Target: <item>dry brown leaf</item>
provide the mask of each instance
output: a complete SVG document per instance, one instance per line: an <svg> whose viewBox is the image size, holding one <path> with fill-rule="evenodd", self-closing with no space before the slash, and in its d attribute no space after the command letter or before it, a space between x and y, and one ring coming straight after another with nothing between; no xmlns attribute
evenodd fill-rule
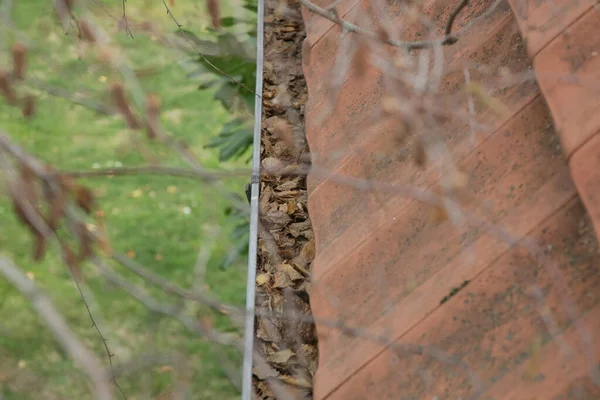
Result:
<svg viewBox="0 0 600 400"><path fill-rule="evenodd" d="M295 211L296 210L295 203L295 202L291 200L287 202L287 213L288 215L292 215Z"/></svg>
<svg viewBox="0 0 600 400"><path fill-rule="evenodd" d="M425 147L422 141L417 138L414 143L414 161L416 165L420 167L424 167L427 161L427 157L425 149Z"/></svg>
<svg viewBox="0 0 600 400"><path fill-rule="evenodd" d="M93 209L95 201L92 191L88 188L84 186L76 184L73 188L73 194L75 197L76 202L80 208L89 214Z"/></svg>
<svg viewBox="0 0 600 400"><path fill-rule="evenodd" d="M361 40L355 53L352 62L353 66L357 72L357 77L363 77L366 73L368 69L369 65L368 61L370 53L370 49L365 40Z"/></svg>
<svg viewBox="0 0 600 400"><path fill-rule="evenodd" d="M260 380L256 382L255 383L259 397L258 399L253 397L253 400L274 400L276 399L273 393L271 386L268 382L263 380Z"/></svg>
<svg viewBox="0 0 600 400"><path fill-rule="evenodd" d="M276 229L280 229L287 225L291 220L287 213L280 210L274 210L266 212L266 220L270 223L271 227Z"/></svg>
<svg viewBox="0 0 600 400"><path fill-rule="evenodd" d="M39 235L35 235L35 241L34 252L33 257L35 261L38 261L42 260L46 250L46 241L43 236Z"/></svg>
<svg viewBox="0 0 600 400"><path fill-rule="evenodd" d="M78 235L79 243L80 247L77 261L79 262L86 260L93 255L93 237L89 231L84 223L80 222L77 225L76 230Z"/></svg>
<svg viewBox="0 0 600 400"><path fill-rule="evenodd" d="M281 161L274 157L268 157L263 160L262 163L263 168L264 168L268 171L279 172L281 171L283 167L283 163Z"/></svg>
<svg viewBox="0 0 600 400"><path fill-rule="evenodd" d="M276 378L280 376L279 372L272 368L268 368L259 364L254 367L252 371L255 376L259 379L264 380L270 378Z"/></svg>
<svg viewBox="0 0 600 400"><path fill-rule="evenodd" d="M304 259L308 261L312 261L314 259L315 255L315 243L314 239L311 239L304 245L302 249L300 254Z"/></svg>
<svg viewBox="0 0 600 400"><path fill-rule="evenodd" d="M288 362L291 358L295 356L295 353L290 349L286 349L275 353L271 355L267 358L267 361L272 363L279 364L283 364L288 363Z"/></svg>
<svg viewBox="0 0 600 400"><path fill-rule="evenodd" d="M308 344L302 344L299 348L297 355L300 364L307 367L312 376L316 371L318 363L318 351L316 346Z"/></svg>
<svg viewBox="0 0 600 400"><path fill-rule="evenodd" d="M285 272L281 271L277 271L274 276L274 280L273 287L276 288L287 288L293 286L294 283L291 279Z"/></svg>
<svg viewBox="0 0 600 400"><path fill-rule="evenodd" d="M277 326L267 317L260 317L257 332L257 337L262 340L269 342L279 343L282 342L282 336Z"/></svg>
<svg viewBox="0 0 600 400"><path fill-rule="evenodd" d="M77 258L71 248L63 244L62 247L62 253L63 259L68 266L72 273L74 278L81 283L82 277L81 272Z"/></svg>
<svg viewBox="0 0 600 400"><path fill-rule="evenodd" d="M312 388L312 383L308 380L304 378L297 377L285 375L280 377L281 380L291 385L292 385L305 388Z"/></svg>
<svg viewBox="0 0 600 400"><path fill-rule="evenodd" d="M12 84L9 78L9 74L4 71L5 70L0 69L0 94L2 94L10 105L14 105L18 103L17 95L12 86Z"/></svg>
<svg viewBox="0 0 600 400"><path fill-rule="evenodd" d="M283 83L277 86L277 93L275 97L273 98L272 102L273 104L281 107L286 108L291 106L291 97L289 93L288 92L288 88L287 84Z"/></svg>
<svg viewBox="0 0 600 400"><path fill-rule="evenodd" d="M146 129L148 138L152 140L158 136L159 126L159 116L160 98L156 95L150 93L147 97L147 120Z"/></svg>
<svg viewBox="0 0 600 400"><path fill-rule="evenodd" d="M216 30L220 28L220 6L218 0L207 0L207 4L206 2L208 12L211 18L211 22L213 26Z"/></svg>
<svg viewBox="0 0 600 400"><path fill-rule="evenodd" d="M270 281L271 277L271 274L267 273L262 273L257 276L256 281L257 285L261 286L266 284Z"/></svg>
<svg viewBox="0 0 600 400"><path fill-rule="evenodd" d="M23 102L22 111L22 115L26 118L30 118L35 112L35 97L32 95L28 95L24 98Z"/></svg>
<svg viewBox="0 0 600 400"><path fill-rule="evenodd" d="M201 327L206 330L210 330L214 328L214 322L213 318L209 315L202 315L198 318L198 322Z"/></svg>
<svg viewBox="0 0 600 400"><path fill-rule="evenodd" d="M442 207L437 206L433 208L431 216L431 220L435 223L439 223L443 222L448 219L448 214L446 210Z"/></svg>
<svg viewBox="0 0 600 400"><path fill-rule="evenodd" d="M294 135L288 121L280 116L274 116L269 118L263 123L263 127L277 138L283 141L287 148L292 150L295 146Z"/></svg>
<svg viewBox="0 0 600 400"><path fill-rule="evenodd" d="M293 266L289 264L281 264L276 267L276 271L285 273L289 278L290 280L294 281L298 280L303 279L303 277L299 272L295 270Z"/></svg>
<svg viewBox="0 0 600 400"><path fill-rule="evenodd" d="M13 65L13 77L16 79L21 80L25 77L26 62L26 58L27 48L22 43L18 42L13 45L12 49Z"/></svg>
<svg viewBox="0 0 600 400"><path fill-rule="evenodd" d="M138 129L140 125L137 119L134 115L129 105L129 102L126 97L124 88L122 84L118 82L111 85L111 93L117 109L123 117L127 124L130 129Z"/></svg>
<svg viewBox="0 0 600 400"><path fill-rule="evenodd" d="M280 192L284 192L293 190L297 190L301 187L300 186L301 177L295 177L297 178L290 179L283 182L276 187L276 190Z"/></svg>
<svg viewBox="0 0 600 400"><path fill-rule="evenodd" d="M309 220L305 221L296 223L293 223L289 225L289 232L292 236L297 238L301 235L302 235L308 238L309 238L310 235L312 238L312 227L311 222Z"/></svg>
<svg viewBox="0 0 600 400"><path fill-rule="evenodd" d="M85 19L81 19L79 23L78 23L80 35L80 38L91 43L95 43L96 41L95 33L91 27L89 22Z"/></svg>
<svg viewBox="0 0 600 400"><path fill-rule="evenodd" d="M487 93L487 91L481 83L475 82L470 82L465 85L465 91L470 94L474 96L479 102L487 107L497 114L498 116L503 117L510 114L510 109L502 102L496 98Z"/></svg>

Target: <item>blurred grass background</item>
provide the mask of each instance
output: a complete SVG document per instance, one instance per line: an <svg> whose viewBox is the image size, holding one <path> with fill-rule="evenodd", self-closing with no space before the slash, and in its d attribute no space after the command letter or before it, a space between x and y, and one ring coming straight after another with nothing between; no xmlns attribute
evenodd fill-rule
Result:
<svg viewBox="0 0 600 400"><path fill-rule="evenodd" d="M101 210L105 212L112 248L126 254L168 279L185 286L192 285L194 264L200 248L207 243L206 227L216 226L220 228L214 251L210 259L205 284L223 301L243 305L245 298L245 259L226 269L219 268L219 261L230 249L229 235L235 223L223 213L227 202L209 186L193 181L168 177L142 175L138 176L89 178L83 181L95 190ZM148 143L141 132L130 132L119 116L103 116L67 100L32 91L38 99L36 113L31 120L25 121L19 109L8 106L0 99L0 128L28 150L47 162L69 171L146 164L144 156L133 140L137 134L145 148L166 164L185 166L179 157L163 146ZM150 37L134 33L134 38L115 30L122 13L120 1L103 1L105 8L97 7L98 1L89 2L98 22L106 27L136 70L153 69L155 73L139 79L145 91L160 94L163 126L170 133L186 142L207 168L234 168L244 166L245 157L225 163L219 162L216 150L202 148L231 117L215 99L210 90L198 90L198 85L188 79L179 62L181 54L160 45ZM116 364L149 350L184 353L192 369L192 399L236 399L237 393L227 379L215 354L215 345L188 332L175 321L157 319L132 298L96 275L91 267L84 265L85 286L95 295L87 300L107 340ZM0 279L0 391L7 400L49 399L91 399L84 377L63 353L22 296L4 280ZM119 77L106 68L90 64L82 53L75 26L67 36L54 17L53 3L45 0L14 1L11 13L14 24L30 41L28 76L71 91L89 91L92 98L107 102L107 87ZM32 262L30 237L27 230L17 222L7 196L0 196L0 252L14 259L50 296L85 343L94 349L108 367L108 361L101 339L93 328L81 298L55 246L40 264ZM170 388L174 379L173 368L165 364L118 380L129 399L156 398ZM177 29L160 0L126 2L127 14L132 20L150 20L168 34ZM199 36L206 33L209 22L202 2L176 0L171 8L181 24ZM14 41L12 30L1 29L1 66L10 66L9 49ZM243 196L244 178L227 179L227 187ZM215 317L214 323L226 330L229 324L224 317ZM232 9L223 3L223 15ZM121 267L114 266L121 273L127 274ZM239 355L233 355L233 363L239 360Z"/></svg>

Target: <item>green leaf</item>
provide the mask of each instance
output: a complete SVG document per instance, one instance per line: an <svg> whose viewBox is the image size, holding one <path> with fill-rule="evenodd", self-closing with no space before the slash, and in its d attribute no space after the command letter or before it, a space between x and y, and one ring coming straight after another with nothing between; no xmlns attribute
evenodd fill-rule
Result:
<svg viewBox="0 0 600 400"><path fill-rule="evenodd" d="M227 161L232 158L240 155L244 153L252 144L253 135L248 135L248 131L241 130L223 147L221 149L219 153L219 161Z"/></svg>

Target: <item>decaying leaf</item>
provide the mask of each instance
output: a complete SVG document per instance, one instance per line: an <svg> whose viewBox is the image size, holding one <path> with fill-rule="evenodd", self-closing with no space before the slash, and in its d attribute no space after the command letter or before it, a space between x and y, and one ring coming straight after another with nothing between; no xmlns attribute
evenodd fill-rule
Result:
<svg viewBox="0 0 600 400"><path fill-rule="evenodd" d="M41 213L37 204L38 197L36 180L32 170L27 165L23 164L20 169L19 179L14 181L9 184L9 193L15 213L19 219L30 231L33 235L36 242L36 248L34 251L34 258L40 257L43 252L44 245L43 241L46 239L47 229L45 229L45 223L41 217Z"/></svg>
<svg viewBox="0 0 600 400"><path fill-rule="evenodd" d="M263 168L264 168L268 171L273 172L280 173L283 168L283 164L281 161L274 157L268 157L263 160L262 163Z"/></svg>
<svg viewBox="0 0 600 400"><path fill-rule="evenodd" d="M127 124L130 129L138 129L140 125L137 119L134 115L129 105L129 102L126 97L124 88L122 84L118 82L111 84L111 93L117 109L121 114L125 120Z"/></svg>
<svg viewBox="0 0 600 400"><path fill-rule="evenodd" d="M278 327L266 316L262 316L259 321L257 332L257 337L260 339L268 342L279 343L283 341L282 335Z"/></svg>
<svg viewBox="0 0 600 400"><path fill-rule="evenodd" d="M277 87L277 92L276 96L272 99L272 103L283 108L286 108L291 106L291 97L289 93L288 92L288 88L287 84L283 83Z"/></svg>
<svg viewBox="0 0 600 400"><path fill-rule="evenodd" d="M541 362L543 354L542 351L543 343L543 339L538 334L534 339L532 343L530 352L531 356L527 362L527 366L525 370L523 375L524 379L530 381L535 379L539 372L541 368Z"/></svg>
<svg viewBox="0 0 600 400"><path fill-rule="evenodd" d="M257 282L257 303L260 311L256 331L256 346L272 369L255 372L254 388L259 400L272 400L280 398L311 399L312 369L316 364L315 334L308 303L304 300L310 287L310 262L314 256L313 232L307 213L306 172L311 160L304 134L304 106L307 96L305 82L302 76L302 61L298 55L304 52L304 63L309 63L310 43L303 37L302 26L295 22L301 16L299 3L287 2L287 6L274 0L269 0L266 4L265 44L263 107L264 113L261 142L261 158L262 168L260 200L259 260ZM275 11L285 9L285 17Z"/></svg>
<svg viewBox="0 0 600 400"><path fill-rule="evenodd" d="M311 239L304 245L302 249L300 254L304 259L308 261L312 261L314 259L315 255L315 243L314 239Z"/></svg>
<svg viewBox="0 0 600 400"><path fill-rule="evenodd" d="M318 351L316 346L307 344L302 344L299 348L296 355L298 358L300 364L305 365L312 376L315 373L318 365Z"/></svg>
<svg viewBox="0 0 600 400"><path fill-rule="evenodd" d="M35 112L35 102L36 98L32 95L28 95L24 98L22 108L22 115L26 118L32 117Z"/></svg>
<svg viewBox="0 0 600 400"><path fill-rule="evenodd" d="M363 77L366 73L368 69L369 65L368 58L369 58L370 50L369 46L365 40L361 40L358 45L358 47L355 52L352 62L353 66L357 72L357 77Z"/></svg>
<svg viewBox="0 0 600 400"><path fill-rule="evenodd" d="M33 258L36 262L42 260L46 250L46 241L44 237L40 235L35 235L35 239Z"/></svg>
<svg viewBox="0 0 600 400"><path fill-rule="evenodd" d="M78 27L79 25L80 38L86 41L91 43L95 43L96 41L96 36L88 20L83 18L79 22Z"/></svg>
<svg viewBox="0 0 600 400"><path fill-rule="evenodd" d="M415 164L420 167L424 167L427 161L427 157L424 144L421 140L417 138L414 143L414 149L413 156Z"/></svg>
<svg viewBox="0 0 600 400"><path fill-rule="evenodd" d="M104 253L105 256L110 257L112 256L112 248L111 248L107 233L103 226L102 225L98 238L98 243L100 247Z"/></svg>
<svg viewBox="0 0 600 400"><path fill-rule="evenodd" d="M294 134L288 121L283 118L278 116L274 116L266 120L264 124L264 128L275 136L283 141L283 145L287 148L293 151L295 146Z"/></svg>
<svg viewBox="0 0 600 400"><path fill-rule="evenodd" d="M78 262L82 262L90 258L93 254L93 245L94 241L93 237L84 223L79 222L76 227L80 246L79 253L77 258Z"/></svg>
<svg viewBox="0 0 600 400"><path fill-rule="evenodd" d="M285 288L293 286L294 282L293 281L285 272L281 271L277 271L274 276L274 280L273 287L276 288Z"/></svg>
<svg viewBox="0 0 600 400"><path fill-rule="evenodd" d="M75 254L71 248L64 244L62 246L62 254L64 262L66 263L75 279L80 282L82 280L82 276L79 263Z"/></svg>
<svg viewBox="0 0 600 400"><path fill-rule="evenodd" d="M216 30L220 28L220 11L219 0L207 0L206 5L207 6L207 10L211 18L211 22L213 26Z"/></svg>
<svg viewBox="0 0 600 400"><path fill-rule="evenodd" d="M309 220L305 221L296 223L293 223L289 225L289 231L292 236L295 237L303 236L307 238L311 238L312 236L312 227L311 222Z"/></svg>
<svg viewBox="0 0 600 400"><path fill-rule="evenodd" d="M9 105L14 105L18 103L18 101L16 93L9 78L9 74L1 68L0 71L0 94L5 97Z"/></svg>
<svg viewBox="0 0 600 400"><path fill-rule="evenodd" d="M288 362L291 358L295 356L295 353L290 349L286 349L281 351L280 351L273 354L267 358L267 361L270 362L277 364L284 364Z"/></svg>
<svg viewBox="0 0 600 400"><path fill-rule="evenodd" d="M291 385L306 388L312 388L312 382L304 378L292 376L282 376L280 379L285 382Z"/></svg>
<svg viewBox="0 0 600 400"><path fill-rule="evenodd" d="M49 189L44 191L46 199L50 205L49 214L47 219L49 227L54 231L58 226L59 220L64 216L65 210L67 203L67 198L65 192L61 190L55 193Z"/></svg>
<svg viewBox="0 0 600 400"><path fill-rule="evenodd" d="M85 186L76 184L73 188L73 194L75 197L76 202L79 207L87 213L90 214L93 209L95 201L94 196L91 190Z"/></svg>
<svg viewBox="0 0 600 400"><path fill-rule="evenodd" d="M288 201L287 204L287 213L288 215L292 215L296 210L295 202L293 201Z"/></svg>
<svg viewBox="0 0 600 400"><path fill-rule="evenodd" d="M271 277L272 276L268 273L264 273L257 275L256 280L257 285L261 286L266 284L270 281Z"/></svg>
<svg viewBox="0 0 600 400"><path fill-rule="evenodd" d="M270 378L276 378L280 375L278 371L273 368L270 368L266 365L261 365L259 364L254 367L252 371L255 376L260 379L263 380Z"/></svg>
<svg viewBox="0 0 600 400"><path fill-rule="evenodd" d="M149 94L147 100L147 120L146 129L148 138L152 140L157 138L159 129L159 115L160 99L157 95Z"/></svg>
<svg viewBox="0 0 600 400"><path fill-rule="evenodd" d="M27 48L21 42L17 42L12 46L13 68L13 77L18 80L22 80L25 76L26 62L26 58Z"/></svg>
<svg viewBox="0 0 600 400"><path fill-rule="evenodd" d="M284 273L291 281L296 281L302 279L303 279L303 277L292 265L288 264L281 264L276 267L276 271Z"/></svg>
<svg viewBox="0 0 600 400"><path fill-rule="evenodd" d="M265 218L270 228L275 229L280 229L289 223L291 219L286 212L279 210L274 210L267 212Z"/></svg>
<svg viewBox="0 0 600 400"><path fill-rule="evenodd" d="M498 116L502 117L510 114L510 109L506 105L496 98L487 93L487 92L482 84L477 82L470 82L465 85L465 91L469 94L473 95L479 102L487 107L491 110L495 112Z"/></svg>
<svg viewBox="0 0 600 400"><path fill-rule="evenodd" d="M448 215L446 210L443 207L437 206L433 208L431 215L431 219L433 223L439 223L443 222L448 219Z"/></svg>

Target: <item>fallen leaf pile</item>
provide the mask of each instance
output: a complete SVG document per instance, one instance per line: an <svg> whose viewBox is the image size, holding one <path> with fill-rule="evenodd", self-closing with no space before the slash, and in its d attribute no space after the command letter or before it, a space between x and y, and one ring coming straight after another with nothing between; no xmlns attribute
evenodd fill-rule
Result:
<svg viewBox="0 0 600 400"><path fill-rule="evenodd" d="M305 33L298 1L284 2L269 0L266 4L263 109L261 164L263 171L279 171L284 172L264 175L261 180L260 217L256 304L257 314L255 351L260 355L253 368L254 390L259 399L312 399L313 378L317 365L317 340L309 304L310 282L310 267L315 251L312 227L307 212L306 177L287 173L307 166L302 163L308 159L308 150L304 135L304 105L308 96L301 66L301 50Z"/></svg>

